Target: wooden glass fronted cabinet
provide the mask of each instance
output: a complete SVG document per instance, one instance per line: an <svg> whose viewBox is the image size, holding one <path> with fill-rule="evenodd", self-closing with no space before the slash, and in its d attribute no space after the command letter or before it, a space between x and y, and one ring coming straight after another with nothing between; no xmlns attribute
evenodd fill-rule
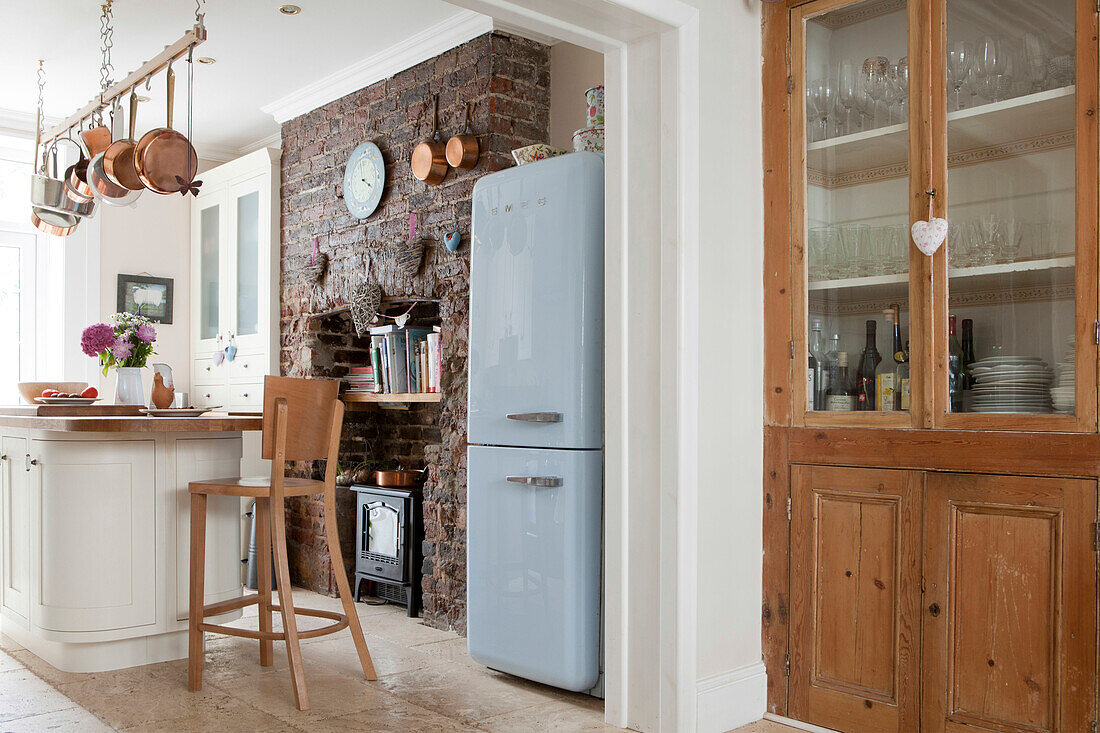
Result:
<svg viewBox="0 0 1100 733"><path fill-rule="evenodd" d="M765 234L765 327L764 644L771 712L841 731L1095 731L1098 712L1097 484L1100 477L1100 436L1097 426L1098 263L1098 6L1095 0L791 0L764 5L764 154ZM910 231L915 221L946 218L946 240L930 257L917 249Z"/></svg>

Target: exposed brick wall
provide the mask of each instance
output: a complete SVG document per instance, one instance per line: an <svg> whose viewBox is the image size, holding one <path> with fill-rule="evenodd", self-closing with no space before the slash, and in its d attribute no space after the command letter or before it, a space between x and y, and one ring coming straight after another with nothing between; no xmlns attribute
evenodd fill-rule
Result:
<svg viewBox="0 0 1100 733"><path fill-rule="evenodd" d="M366 363L367 340L357 338L346 314L311 320L305 315L344 304L352 288L368 277L378 282L386 296L419 296L438 300L437 306L419 307L414 313L442 326L443 362L442 401L403 412L383 411L347 413L340 461L349 465L367 456L414 467L429 463L429 480L424 489L425 541L424 545L423 616L432 625L464 631L466 594L466 386L471 193L477 177L512 165L511 149L548 140L550 85L548 46L493 32L283 124L282 131L282 372L292 376L343 376L350 366ZM414 145L430 132L432 93L439 93L441 137L461 131L467 101L471 104L471 129L479 138L482 156L474 171L449 171L442 185L430 188L413 178L407 164ZM292 579L310 588L332 594L335 587L322 530L323 506L313 498L288 500L288 537ZM387 168L387 184L379 210L362 223L349 214L341 198L344 164L353 148L368 138L378 144ZM418 233L429 238L422 270L412 278L397 273L392 255L406 245L409 212L418 214ZM355 510L350 492L339 492L338 518L345 561L351 570ZM323 286L307 284L303 269L309 262L314 236L331 261ZM464 237L458 254L446 251L441 235L456 225Z"/></svg>

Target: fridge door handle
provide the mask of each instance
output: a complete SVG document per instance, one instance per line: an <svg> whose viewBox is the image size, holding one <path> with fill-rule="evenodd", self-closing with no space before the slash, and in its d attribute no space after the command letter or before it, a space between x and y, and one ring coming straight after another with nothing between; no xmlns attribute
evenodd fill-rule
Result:
<svg viewBox="0 0 1100 733"><path fill-rule="evenodd" d="M563 417L562 413L554 412L531 412L529 413L511 413L506 415L507 419L517 421L543 423L559 423L563 421Z"/></svg>
<svg viewBox="0 0 1100 733"><path fill-rule="evenodd" d="M507 476L506 481L536 487L559 487L563 485L563 480L561 477L549 476Z"/></svg>

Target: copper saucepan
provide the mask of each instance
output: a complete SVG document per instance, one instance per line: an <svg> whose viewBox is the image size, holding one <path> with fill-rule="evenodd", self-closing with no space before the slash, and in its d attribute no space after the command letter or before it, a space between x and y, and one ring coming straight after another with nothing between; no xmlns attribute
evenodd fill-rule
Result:
<svg viewBox="0 0 1100 733"><path fill-rule="evenodd" d="M136 140L135 135L138 100L136 91L132 89L129 104L129 138L113 141L104 153L102 164L104 172L109 180L117 185L132 191L139 191L143 189L144 185L138 174L135 164L135 156Z"/></svg>
<svg viewBox="0 0 1100 733"><path fill-rule="evenodd" d="M106 148L92 158L88 165L88 181L97 200L112 206L124 206L133 204L144 190L131 190L117 184L108 178L103 167L103 162ZM112 126L116 127L120 124L121 113L116 104L112 111Z"/></svg>
<svg viewBox="0 0 1100 733"><path fill-rule="evenodd" d="M383 471L376 471L374 475L375 485L387 488L400 488L418 486L424 483L427 477L427 468L420 470L408 470L402 469Z"/></svg>
<svg viewBox="0 0 1100 733"><path fill-rule="evenodd" d="M32 205L31 223L38 230L50 235L62 237L72 234L79 224L80 218L72 214L65 214L38 207Z"/></svg>
<svg viewBox="0 0 1100 733"><path fill-rule="evenodd" d="M410 164L415 177L430 186L439 185L445 178L448 169L444 143L439 140L438 129L438 95L434 95L433 100L433 115L432 136L416 145L412 154Z"/></svg>
<svg viewBox="0 0 1100 733"><path fill-rule="evenodd" d="M170 65L167 72L167 108L166 127L149 130L137 143L134 154L135 166L139 178L146 188L160 194L180 193L191 183L197 171L198 161L196 152L187 137L172 128L175 74Z"/></svg>
<svg viewBox="0 0 1100 733"><path fill-rule="evenodd" d="M467 101L465 115L464 132L451 137L446 144L446 158L449 165L455 168L466 170L473 169L477 164L479 157L479 145L477 137L470 131L470 103Z"/></svg>

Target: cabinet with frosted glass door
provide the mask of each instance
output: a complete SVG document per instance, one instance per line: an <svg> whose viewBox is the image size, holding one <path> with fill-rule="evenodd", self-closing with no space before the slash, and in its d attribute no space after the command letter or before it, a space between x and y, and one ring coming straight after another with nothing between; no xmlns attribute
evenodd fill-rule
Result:
<svg viewBox="0 0 1100 733"><path fill-rule="evenodd" d="M1096 395L1096 6L1065 0L1041 4L984 0L816 1L790 8L790 115L792 299L791 381L794 425L1095 431ZM913 224L947 234L917 248Z"/></svg>

